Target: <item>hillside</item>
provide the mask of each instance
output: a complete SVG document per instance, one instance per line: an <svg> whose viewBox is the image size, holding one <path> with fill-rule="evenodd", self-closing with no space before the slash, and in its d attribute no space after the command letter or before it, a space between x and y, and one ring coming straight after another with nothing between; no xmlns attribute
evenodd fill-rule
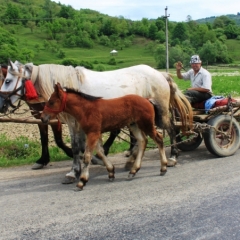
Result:
<svg viewBox="0 0 240 240"><path fill-rule="evenodd" d="M47 0L0 0L1 6L0 19L0 63L6 63L9 58L14 61L18 60L22 62L34 62L35 64L54 63L66 65L81 65L93 69L101 71L125 67L140 64L147 64L153 67L163 69L166 65L166 38L165 19L161 18L148 20L134 21L118 17L113 17L88 9L84 9L76 10L69 6ZM184 22L179 23L170 21L168 25L169 67L173 67L176 62L180 60L185 64L189 64L189 56L198 53L201 57L204 64L238 64L240 61L239 47L240 31L240 26L228 24L234 19L239 20L240 16L230 15L226 15L230 17L221 21L221 25L215 27L208 25L214 21L215 17L211 17L203 20ZM109 54L113 49L118 51L117 55Z"/></svg>
<svg viewBox="0 0 240 240"><path fill-rule="evenodd" d="M198 23L210 23L212 24L217 17L220 17L218 16L213 16L205 18L204 18L196 20L194 20ZM236 22L236 24L240 26L240 14L225 14L227 15L223 15L225 16L232 20Z"/></svg>

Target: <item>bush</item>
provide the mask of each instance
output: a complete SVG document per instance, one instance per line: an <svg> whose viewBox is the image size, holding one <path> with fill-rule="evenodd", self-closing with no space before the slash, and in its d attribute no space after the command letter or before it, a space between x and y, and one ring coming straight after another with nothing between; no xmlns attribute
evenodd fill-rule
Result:
<svg viewBox="0 0 240 240"><path fill-rule="evenodd" d="M92 63L91 63L87 61L81 61L79 65L84 67L88 69L93 69L94 68Z"/></svg>
<svg viewBox="0 0 240 240"><path fill-rule="evenodd" d="M79 62L77 60L73 59L63 59L61 63L63 65L67 66L71 65L71 66L75 67L79 65Z"/></svg>
<svg viewBox="0 0 240 240"><path fill-rule="evenodd" d="M101 72L106 70L104 65L100 64L96 66L96 70Z"/></svg>
<svg viewBox="0 0 240 240"><path fill-rule="evenodd" d="M116 65L116 61L115 58L111 58L108 62L109 65Z"/></svg>

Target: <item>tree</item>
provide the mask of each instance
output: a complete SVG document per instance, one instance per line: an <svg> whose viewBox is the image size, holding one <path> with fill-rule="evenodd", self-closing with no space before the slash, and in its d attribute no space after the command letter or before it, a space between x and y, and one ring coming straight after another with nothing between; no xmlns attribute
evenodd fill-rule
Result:
<svg viewBox="0 0 240 240"><path fill-rule="evenodd" d="M224 29L224 33L227 37L229 39L233 39L237 38L237 37L240 32L240 28L235 25L229 24L231 25L227 25Z"/></svg>
<svg viewBox="0 0 240 240"><path fill-rule="evenodd" d="M210 63L211 64L216 63L216 60L217 52L215 47L214 44L209 41L207 41L203 46L200 51L199 53L201 57L202 61L208 64Z"/></svg>
<svg viewBox="0 0 240 240"><path fill-rule="evenodd" d="M156 61L158 69L159 68L165 68L166 64L166 47L162 44L160 44L156 49L154 53L154 57Z"/></svg>
<svg viewBox="0 0 240 240"><path fill-rule="evenodd" d="M17 23L20 18L20 13L19 8L14 5L10 3L8 3L7 6L7 8L3 19L5 23L6 22L10 23L14 24L12 23Z"/></svg>
<svg viewBox="0 0 240 240"><path fill-rule="evenodd" d="M189 15L187 15L186 21L188 22L192 21L192 17Z"/></svg>
<svg viewBox="0 0 240 240"><path fill-rule="evenodd" d="M148 35L150 39L155 40L156 38L158 29L155 23L151 23L150 27L149 28Z"/></svg>
<svg viewBox="0 0 240 240"><path fill-rule="evenodd" d="M36 26L36 25L34 21L28 21L27 24L27 28L28 26L33 34L33 30Z"/></svg>
<svg viewBox="0 0 240 240"><path fill-rule="evenodd" d="M165 31L165 20L162 18L158 18L160 17L157 18L155 23L158 29L158 31L163 30L161 31Z"/></svg>
<svg viewBox="0 0 240 240"><path fill-rule="evenodd" d="M75 10L69 5L68 6L64 5L62 5L61 8L60 13L59 11L58 16L66 19L73 19L75 14Z"/></svg>
<svg viewBox="0 0 240 240"><path fill-rule="evenodd" d="M175 67L175 63L179 61L181 61L185 66L186 64L189 65L186 63L189 63L189 55L183 51L183 47L182 49L178 44L177 46L173 47L172 46L169 50L169 66L171 67Z"/></svg>
<svg viewBox="0 0 240 240"><path fill-rule="evenodd" d="M180 22L179 24L178 22L173 31L172 37L173 39L177 38L181 41L186 40L188 38L188 34L186 26L184 23Z"/></svg>

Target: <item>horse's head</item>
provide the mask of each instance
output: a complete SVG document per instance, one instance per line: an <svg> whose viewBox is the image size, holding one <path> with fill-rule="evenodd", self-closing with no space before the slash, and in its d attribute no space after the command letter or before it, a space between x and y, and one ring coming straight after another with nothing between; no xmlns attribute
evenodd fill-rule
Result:
<svg viewBox="0 0 240 240"><path fill-rule="evenodd" d="M66 99L67 95L65 91L64 91L59 83L57 83L56 85L55 83L54 91L45 106L41 115L41 119L43 123L45 123L49 122L50 119L52 119L56 118L57 114L61 113L65 108L66 103Z"/></svg>
<svg viewBox="0 0 240 240"><path fill-rule="evenodd" d="M0 91L0 112L4 113L8 110L9 106L13 108L17 108L13 104L23 96L25 91L24 88L24 82L26 79L30 79L31 74L32 70L29 64L25 66L20 63L21 62L15 61L16 62L9 61L9 65L7 71L6 76L2 84Z"/></svg>

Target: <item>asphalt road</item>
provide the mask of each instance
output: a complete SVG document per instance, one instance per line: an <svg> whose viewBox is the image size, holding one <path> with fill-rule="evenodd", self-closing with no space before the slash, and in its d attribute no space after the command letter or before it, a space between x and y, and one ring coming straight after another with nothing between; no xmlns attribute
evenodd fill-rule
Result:
<svg viewBox="0 0 240 240"><path fill-rule="evenodd" d="M145 153L142 167L133 180L127 180L128 173L123 169L125 159L121 154L110 157L116 168L116 178L113 183L108 182L106 169L101 166L91 166L90 173L90 179L83 191L79 192L73 191L75 185L62 185L61 180L70 168L72 162L51 163L46 169L35 171L31 170L29 166L6 169L0 169L0 239L72 239L97 239L101 240L112 239L120 240L127 239L131 240L144 239L167 239L171 240L180 239L186 240L201 239L218 239L229 240L240 239L240 150L234 156L223 158L216 158L206 151L205 145L201 145L197 150L190 152L182 152L180 156L176 167L170 168L165 176L159 176L160 164L158 157L157 150L151 150Z"/></svg>

